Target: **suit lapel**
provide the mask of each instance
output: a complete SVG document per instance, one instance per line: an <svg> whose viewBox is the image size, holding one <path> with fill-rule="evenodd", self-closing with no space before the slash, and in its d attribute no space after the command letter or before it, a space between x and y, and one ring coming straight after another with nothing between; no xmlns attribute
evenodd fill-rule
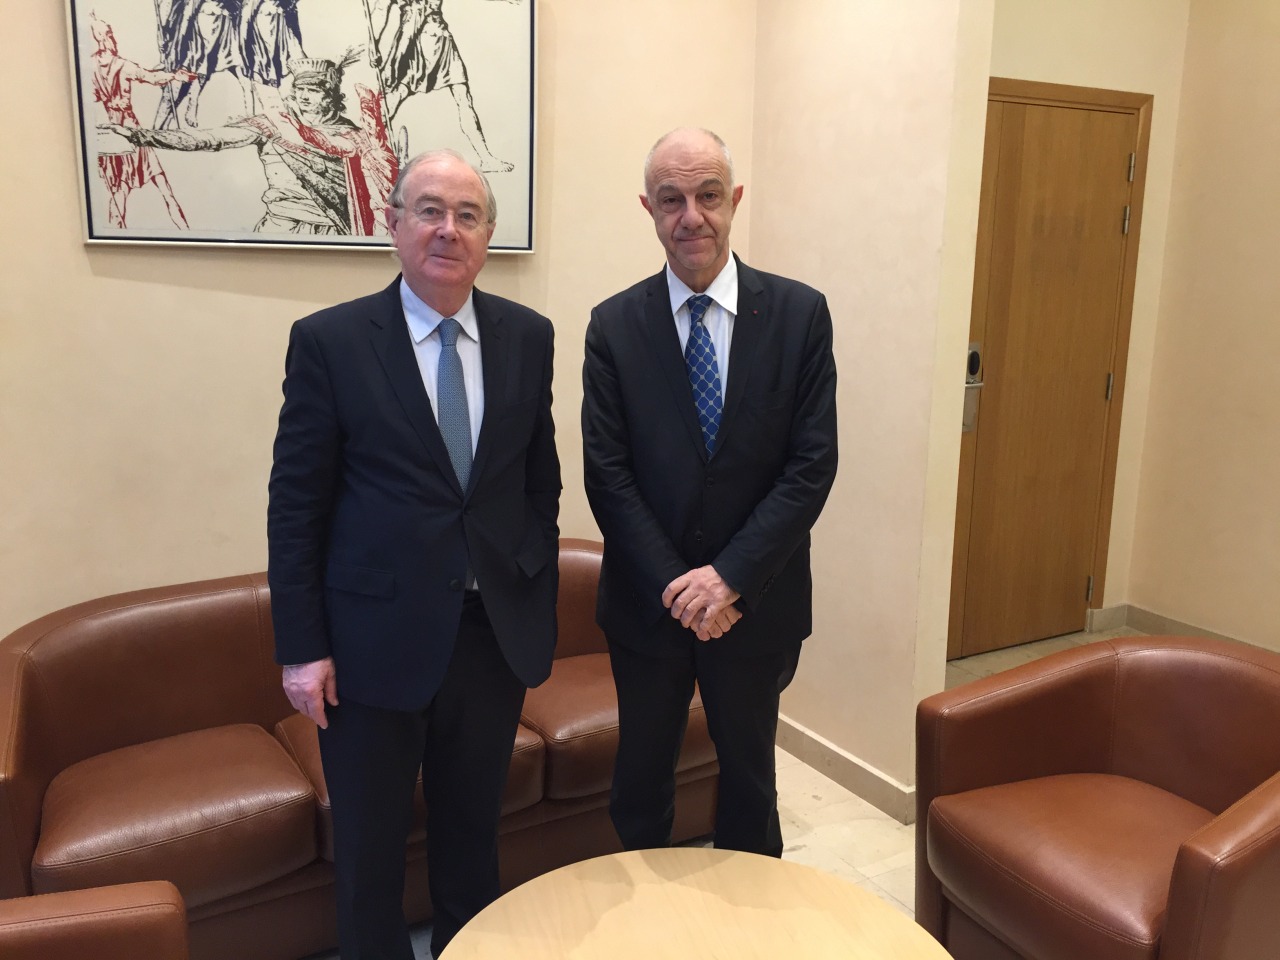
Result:
<svg viewBox="0 0 1280 960"><path fill-rule="evenodd" d="M759 277L756 272L738 260L738 309L735 315L729 367L735 373L729 379L724 401L724 409L717 437L717 449L722 448L727 434L732 427L742 403L753 362L768 322L768 303Z"/></svg>
<svg viewBox="0 0 1280 960"><path fill-rule="evenodd" d="M646 291L645 312L643 324L645 338L670 392L681 419L704 461L707 455L701 428L696 418L693 396L670 305L670 296L665 270L650 280Z"/></svg>
<svg viewBox="0 0 1280 960"><path fill-rule="evenodd" d="M371 316L373 346L404 412L432 458L458 493L462 494L438 426L417 362L399 294L399 278L382 293L381 308Z"/></svg>
<svg viewBox="0 0 1280 960"><path fill-rule="evenodd" d="M510 366L510 338L506 336L499 307L493 299L478 290L473 290L473 298L480 338L485 401L484 412L471 472L469 489L473 489L484 468L493 444L494 424L500 415L503 398L506 394L506 382Z"/></svg>

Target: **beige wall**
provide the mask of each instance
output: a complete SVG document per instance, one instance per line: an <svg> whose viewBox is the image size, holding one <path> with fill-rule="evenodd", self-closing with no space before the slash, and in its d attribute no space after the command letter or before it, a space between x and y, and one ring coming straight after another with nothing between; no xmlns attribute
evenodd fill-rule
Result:
<svg viewBox="0 0 1280 960"><path fill-rule="evenodd" d="M58 606L124 589L262 569L265 564L265 492L288 326L306 311L379 288L394 276L395 266L384 254L100 247L82 245L62 4L12 4L0 42L0 88L8 90L10 144L0 155L0 179L9 229L0 243L0 578L0 634ZM714 127L740 148L739 173L750 181L755 28L753 0L653 0L621 30L603 32L599 5L585 0L539 0L539 121L536 255L494 257L480 280L483 287L522 300L552 316L557 328L556 408L565 483L562 529L568 534L596 534L581 491L580 437L577 426L582 338L591 304L661 267L662 253L637 199L643 155L657 135L676 124L695 122ZM714 83L691 83L686 71L649 68L674 51L669 25L679 22L684 38L695 38L700 65ZM750 225L744 217L735 237L745 251Z"/></svg>
<svg viewBox="0 0 1280 960"><path fill-rule="evenodd" d="M836 325L841 457L839 477L815 535L815 630L782 706L786 718L877 774L901 785L912 783L912 713L919 695L941 688L964 346L972 277L991 7L948 0L909 4L807 0L785 4L761 4L758 34L753 249L756 265L808 281L827 293ZM933 421L955 427L931 432Z"/></svg>
<svg viewBox="0 0 1280 960"><path fill-rule="evenodd" d="M1276 56L1280 9L1272 0L1192 0L1166 261L1138 510L1130 592L1131 602L1165 616L1280 650L1280 522L1280 298L1275 260L1280 244L1280 196L1276 189L1276 159L1280 154L1280 60Z"/></svg>
<svg viewBox="0 0 1280 960"><path fill-rule="evenodd" d="M917 698L941 687L961 391L993 0L932 0L922 4L652 0L623 30L605 30L599 6L584 0L540 0L537 254L492 258L481 285L545 310L557 325L556 413L566 477L562 528L568 535L595 535L582 491L578 413L582 337L590 305L661 266L661 252L638 202L641 157L658 133L683 122L712 126L733 145L746 196L735 225L734 248L756 266L804 279L828 293L837 324L842 456L840 479L816 535L817 627L784 710L857 763L905 789L912 779L911 715ZM261 569L265 491L288 325L308 310L375 289L391 279L395 266L382 254L85 247L81 242L63 20L57 5L23 4L13 10L0 55L0 85L23 93L9 122L40 150L0 156L10 218L24 233L0 242L0 344L0 579L0 633L58 606L120 589ZM660 66L693 48L703 81Z"/></svg>
<svg viewBox="0 0 1280 960"><path fill-rule="evenodd" d="M1128 601L1144 436L1148 421L1148 407L1168 224L1175 135L1177 129L1190 0L996 0L990 72L993 76L1105 88L1155 95L1128 364L1107 572L1103 604L1112 605Z"/></svg>

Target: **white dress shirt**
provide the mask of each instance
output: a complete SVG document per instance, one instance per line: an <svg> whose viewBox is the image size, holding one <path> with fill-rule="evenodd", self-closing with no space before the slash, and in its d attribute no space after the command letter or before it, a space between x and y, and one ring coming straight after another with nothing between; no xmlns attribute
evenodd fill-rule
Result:
<svg viewBox="0 0 1280 960"><path fill-rule="evenodd" d="M731 253L725 266L704 292L713 300L702 320L711 338L715 351L723 399L727 390L729 359L738 298L738 276L735 259ZM696 294L676 276L668 263L666 270L672 312L674 316L682 355L690 335L691 321L687 300Z"/></svg>
<svg viewBox="0 0 1280 960"><path fill-rule="evenodd" d="M433 411L438 419L438 370L441 345L438 328L443 316L417 297L402 278L400 285L400 298L414 347L417 362ZM453 317L460 324L461 330L456 345L463 370L471 432L472 450L474 454L483 417L484 399L482 362L478 326L472 296L469 295L464 305Z"/></svg>

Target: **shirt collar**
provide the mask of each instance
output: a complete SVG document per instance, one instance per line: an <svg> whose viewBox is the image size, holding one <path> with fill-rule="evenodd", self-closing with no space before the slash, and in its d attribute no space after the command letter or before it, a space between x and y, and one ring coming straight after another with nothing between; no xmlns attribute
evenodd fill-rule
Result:
<svg viewBox="0 0 1280 960"><path fill-rule="evenodd" d="M731 252L728 261L704 293L729 313L736 316L737 312L738 286L738 275L736 259ZM672 313L674 316L682 305L695 293L681 280L675 274L668 263L665 269L669 292Z"/></svg>
<svg viewBox="0 0 1280 960"><path fill-rule="evenodd" d="M444 316L429 306L412 291L405 280L401 278L399 289L402 306L411 336L415 344L419 344L433 333ZM475 342L479 341L478 326L473 299L474 289L463 305L453 316L458 322L463 332Z"/></svg>

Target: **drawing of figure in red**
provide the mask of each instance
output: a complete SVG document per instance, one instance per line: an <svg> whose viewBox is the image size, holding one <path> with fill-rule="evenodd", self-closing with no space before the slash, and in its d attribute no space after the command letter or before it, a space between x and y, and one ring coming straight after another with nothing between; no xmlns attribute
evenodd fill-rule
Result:
<svg viewBox="0 0 1280 960"><path fill-rule="evenodd" d="M304 123L298 116L290 114L288 119L300 140L321 153L343 159L346 178L351 232L355 235L388 234L385 219L386 203L398 173L399 163L388 137L383 115L383 97L360 84L354 84L360 104L361 123L358 127L338 130L328 127Z"/></svg>
<svg viewBox="0 0 1280 960"><path fill-rule="evenodd" d="M141 127L132 106L132 83L137 82L159 85L180 81L188 82L196 76L187 70L166 71L150 70L120 56L111 26L91 16L91 28L96 47L93 56L92 82L95 101L101 103L111 123L124 128ZM111 226L125 228L129 193L151 183L160 191L170 219L176 227L186 229L189 225L158 158L151 147L140 146L124 153L98 153L98 168L109 195L108 219Z"/></svg>
<svg viewBox="0 0 1280 960"><path fill-rule="evenodd" d="M382 97L356 83L355 87L361 103L360 125L343 115L345 100L341 87L343 69L356 58L353 53L340 63L321 58L305 58L289 63L292 82L279 110L260 113L216 129L185 131L133 128L116 124L102 125L137 145L189 152L255 147L268 185L261 198L266 210L252 230L263 233L368 236L387 233L381 214L398 171L398 159L387 140L382 115Z"/></svg>

